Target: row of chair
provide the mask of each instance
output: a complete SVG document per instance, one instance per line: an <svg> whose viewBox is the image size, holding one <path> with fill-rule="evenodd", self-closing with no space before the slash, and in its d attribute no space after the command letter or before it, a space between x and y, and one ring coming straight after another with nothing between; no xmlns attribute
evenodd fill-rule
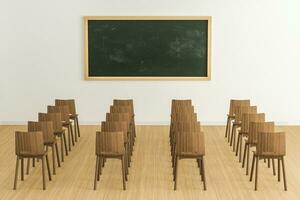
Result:
<svg viewBox="0 0 300 200"><path fill-rule="evenodd" d="M53 175L56 175L56 160L59 168L61 166L61 162L64 162L64 154L68 155L69 151L71 151L71 146L74 146L77 141L77 137L80 137L80 132L78 119L78 115L76 112L75 103L75 99L64 100L56 98L54 106L47 106L47 113L38 113L38 121L29 121L28 124L27 131L15 131L15 151L17 156L15 174L13 190L17 188L17 184L19 165L19 161L21 161L21 180L24 181L24 159L27 159L27 167L26 174L29 174L30 162L31 158L33 167L35 166L35 160L42 160L42 167L43 187L44 191L46 189L45 176L45 159L49 178L51 182L51 175L48 157L48 148L52 148L52 161ZM61 152L61 161L59 157L58 146L58 137L60 140ZM65 133L66 129L68 132L68 148ZM74 133L73 130L73 124L74 126Z"/></svg>
<svg viewBox="0 0 300 200"><path fill-rule="evenodd" d="M174 188L175 191L177 187L178 167L179 159L196 159L198 166L200 170L201 179L203 183L204 190L206 190L206 186L205 171L204 163L205 149L204 134L201 130L200 122L197 121L197 113L195 113L193 105L191 100L176 100L172 100L171 111L170 134L169 133L172 161L173 172Z"/></svg>
<svg viewBox="0 0 300 200"><path fill-rule="evenodd" d="M94 191L97 187L97 181L99 181L106 159L111 158L116 158L121 160L122 165L122 169L123 189L126 190L126 182L128 179L129 170L128 169L130 166L131 158L136 135L135 126L134 113L133 100L119 100L115 99L112 106L110 106L110 112L106 114L106 120L101 123L101 131L96 131L96 164L94 182Z"/></svg>
<svg viewBox="0 0 300 200"><path fill-rule="evenodd" d="M273 175L276 175L275 163L274 159L278 161L278 181L280 181L281 165L282 169L284 184L284 189L287 190L286 177L285 172L284 157L286 153L285 138L285 132L276 132L274 122L267 122L264 113L258 113L257 106L250 106L250 100L230 100L229 113L227 116L227 124L225 132L225 136L231 147L232 146L236 156L239 156L239 162L242 162L242 166L244 169L246 161L246 176L249 172L250 149L253 148L253 156L250 175L250 181L252 181L254 169L255 165L255 190L257 190L259 160L263 159L268 162L268 166L270 169L270 163L272 160ZM243 158L242 155L242 147L244 141L244 147ZM236 140L237 136L237 144L235 144Z"/></svg>

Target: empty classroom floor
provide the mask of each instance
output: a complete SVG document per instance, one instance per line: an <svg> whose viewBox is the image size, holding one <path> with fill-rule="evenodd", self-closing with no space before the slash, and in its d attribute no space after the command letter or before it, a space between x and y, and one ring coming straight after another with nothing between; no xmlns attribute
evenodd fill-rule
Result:
<svg viewBox="0 0 300 200"><path fill-rule="evenodd" d="M42 191L42 180L40 164L30 170L30 175L25 175L25 181L21 182L19 176L17 191L12 191L16 158L14 146L14 130L26 130L26 126L0 126L0 199L80 199L126 199L130 200L137 199L171 199L175 200L184 199L268 199L299 199L300 191L298 187L300 183L300 133L300 126L281 126L276 129L286 131L287 147L287 156L285 156L288 191L283 191L283 182L277 183L277 177L272 176L272 168L268 169L266 164L260 161L258 191L254 191L254 183L249 181L249 176L245 176L245 170L241 166L224 137L225 126L204 126L206 151L205 163L207 186L207 191L203 191L203 187L196 162L192 160L180 160L179 164L177 192L173 190L172 172L169 141L169 126L137 126L137 135L127 185L127 191L122 191L121 164L120 160L109 160L106 164L97 186L97 191L93 191L93 185L95 165L95 131L101 128L97 126L81 126L81 136L77 144L66 158L61 168L57 168L57 174L52 176L52 182L46 181L47 187L46 191ZM50 168L52 161L50 152Z"/></svg>

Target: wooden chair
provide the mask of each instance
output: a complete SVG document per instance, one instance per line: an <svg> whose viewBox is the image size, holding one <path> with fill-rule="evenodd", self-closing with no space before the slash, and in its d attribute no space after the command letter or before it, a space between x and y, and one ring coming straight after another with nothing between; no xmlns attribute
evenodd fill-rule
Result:
<svg viewBox="0 0 300 200"><path fill-rule="evenodd" d="M274 122L250 122L249 127L249 131L247 139L245 142L244 152L242 168L243 167L245 166L245 158L247 155L246 166L246 175L248 175L249 167L249 160L250 148L252 147L256 147L257 141L258 133L263 132L273 132L275 131L275 127ZM275 172L275 168L273 164L273 173ZM272 160L272 161L274 165L274 160Z"/></svg>
<svg viewBox="0 0 300 200"><path fill-rule="evenodd" d="M204 190L206 190L205 168L204 165L205 148L204 141L204 133L202 132L176 132L176 146L175 171L175 175L174 190L176 190L177 186L178 168L179 160L182 159L196 159L199 163L200 161L200 173L203 184Z"/></svg>
<svg viewBox="0 0 300 200"><path fill-rule="evenodd" d="M173 127L173 131L172 136L173 134L172 141L171 151L172 161L172 167L176 166L175 165L176 159L176 155L177 135L178 131L179 133L184 132L201 132L201 129L200 122L182 121L180 122L178 122L174 123ZM175 168L173 168L174 180L175 178ZM198 166L200 166L200 164L198 161Z"/></svg>
<svg viewBox="0 0 300 200"><path fill-rule="evenodd" d="M131 111L133 115L132 124L133 130L133 134L134 138L136 137L135 122L135 118L134 120L135 115L134 108L133 99L114 99L113 101L113 105L116 106L129 106L131 109Z"/></svg>
<svg viewBox="0 0 300 200"><path fill-rule="evenodd" d="M65 130L62 128L62 124L61 113L39 113L38 116L38 120L41 121L50 121L53 123L54 135L60 138L61 144L61 159L63 163L64 161L64 153L63 146L65 146L65 152L67 156L68 154L68 150L66 142Z"/></svg>
<svg viewBox="0 0 300 200"><path fill-rule="evenodd" d="M51 174L50 172L48 159L47 150L44 149L44 146L43 133L39 131L40 132L22 132L19 131L15 132L15 148L16 156L17 156L15 173L14 184L13 189L16 190L17 186L18 173L19 165L19 160L21 160L21 179L23 182L24 178L24 158L32 158L41 159L42 161L42 170L43 186L43 190L47 189L46 188L45 179L45 159L46 157L46 161L49 179L51 182Z"/></svg>
<svg viewBox="0 0 300 200"><path fill-rule="evenodd" d="M131 141L132 145L134 145L136 134L134 118L134 115L132 106L128 106L112 105L114 106L110 106L110 113L129 113L131 117L131 123L132 129L131 127L133 134L133 141Z"/></svg>
<svg viewBox="0 0 300 200"><path fill-rule="evenodd" d="M70 115L70 119L74 122L75 141L77 142L77 136L80 137L80 130L78 117L79 115L76 111L75 100L73 99L63 99L65 100L60 99L56 99L55 101L55 105L62 106L67 105L69 108Z"/></svg>
<svg viewBox="0 0 300 200"><path fill-rule="evenodd" d="M71 151L71 146L75 144L74 142L74 138L72 124L70 120L70 114L69 116L70 111L69 110L69 106L65 105L63 106L48 106L47 108L47 112L50 113L60 113L61 115L62 122L62 126L67 129L68 133L68 141L69 151ZM71 143L72 140L72 145Z"/></svg>
<svg viewBox="0 0 300 200"><path fill-rule="evenodd" d="M237 157L239 153L239 162L241 162L242 152L242 145L243 137L247 137L249 132L249 127L251 122L264 122L265 120L265 114L263 113L255 114L243 113L242 116L241 125L241 129L238 133L238 136L236 150L236 155Z"/></svg>
<svg viewBox="0 0 300 200"><path fill-rule="evenodd" d="M124 136L123 132L96 132L96 164L94 182L94 190L96 190L97 185L97 181L99 181L102 168L102 164L105 160L103 159L112 158L120 159L122 163L122 172L123 186L123 190L126 190L125 176L125 166L126 166L125 162L126 152L124 146Z"/></svg>
<svg viewBox="0 0 300 200"><path fill-rule="evenodd" d="M228 137L228 143L230 140L230 134L232 122L235 120L235 107L240 106L250 106L250 100L240 100L232 99L230 100L229 113L227 115L227 123L225 133L225 138Z"/></svg>
<svg viewBox="0 0 300 200"><path fill-rule="evenodd" d="M41 131L43 134L44 146L45 144L47 151L49 146L50 147L52 148L52 156L53 172L54 176L56 174L55 163L55 153L57 159L58 167L60 167L60 162L58 148L57 144L57 140L54 134L53 125L52 121L47 121L37 122L29 121L28 124L28 132L34 132ZM27 174L29 174L30 158L28 158L27 163Z"/></svg>
<svg viewBox="0 0 300 200"><path fill-rule="evenodd" d="M285 192L287 190L286 177L285 172L284 157L286 153L285 138L285 133L283 132L259 132L257 135L257 139L256 150L253 155L252 165L251 168L250 181L252 181L254 166L256 163L255 176L255 190L257 190L258 174L258 170L259 160L262 159L277 159L278 161L278 183L280 180L280 164L281 162L284 184L284 188Z"/></svg>
<svg viewBox="0 0 300 200"><path fill-rule="evenodd" d="M106 113L106 121L109 122L111 121L112 122L126 121L129 125L129 136L128 134L129 142L129 161L132 160L130 159L132 155L133 150L134 132L134 125L131 119L131 115L128 113ZM128 162L129 166L130 168L130 162Z"/></svg>
<svg viewBox="0 0 300 200"><path fill-rule="evenodd" d="M121 121L115 122L117 121L111 122L111 121L109 122L102 122L101 125L101 132L121 132L124 134L123 138L124 138L125 156L125 171L126 176L125 177L127 181L127 174L129 173L128 169L129 163L129 142L128 138L129 132L129 125L127 121ZM103 161L103 165L104 167L104 163Z"/></svg>
<svg viewBox="0 0 300 200"><path fill-rule="evenodd" d="M257 106L236 106L235 108L234 106L235 119L232 125L232 131L230 141L230 146L234 145L233 146L233 151L235 151L235 145L236 135L237 131L241 128L242 119L242 115L243 113L256 114L257 112Z"/></svg>

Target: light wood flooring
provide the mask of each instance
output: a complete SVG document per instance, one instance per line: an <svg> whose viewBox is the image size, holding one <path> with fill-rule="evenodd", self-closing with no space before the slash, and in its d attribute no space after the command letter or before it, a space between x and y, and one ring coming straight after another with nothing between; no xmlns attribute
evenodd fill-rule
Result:
<svg viewBox="0 0 300 200"><path fill-rule="evenodd" d="M241 166L224 137L224 126L204 126L206 149L205 162L207 186L207 191L203 191L203 187L195 160L179 160L179 171L177 191L173 191L172 171L168 136L169 126L137 126L137 135L127 185L127 191L122 191L121 164L119 160L108 160L98 183L97 191L93 191L93 182L95 166L95 131L99 130L99 126L81 126L81 136L78 143L73 148L69 156L65 160L61 168L57 168L57 174L53 176L51 182L47 181L47 190L43 192L42 187L41 167L40 163L30 170L30 175L25 175L25 181L21 182L19 177L17 191L12 191L16 157L14 146L14 130L26 130L26 126L0 126L0 199L18 199L22 200L41 199L87 199L91 200L96 199L126 199L130 200L139 199L143 200L152 199L170 199L174 200L185 199L217 199L221 200L232 199L264 199L268 200L285 199L300 199L300 127L293 126L285 127L277 127L278 130L283 130L287 132L287 146L286 167L288 191L284 191L282 182L278 183L277 178L272 175L272 168L268 169L266 164L260 161L258 191L254 191L254 183L249 180ZM52 161L50 158L50 166Z"/></svg>

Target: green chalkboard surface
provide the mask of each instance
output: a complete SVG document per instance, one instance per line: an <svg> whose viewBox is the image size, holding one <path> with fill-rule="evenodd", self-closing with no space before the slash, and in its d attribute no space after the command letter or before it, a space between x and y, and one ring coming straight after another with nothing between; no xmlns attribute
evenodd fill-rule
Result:
<svg viewBox="0 0 300 200"><path fill-rule="evenodd" d="M155 18L151 17L139 19L135 17L122 18L85 17L86 48L85 52L86 76L87 79L124 78L142 78L191 78L210 79L210 17L193 17L180 19L180 17L164 18Z"/></svg>

